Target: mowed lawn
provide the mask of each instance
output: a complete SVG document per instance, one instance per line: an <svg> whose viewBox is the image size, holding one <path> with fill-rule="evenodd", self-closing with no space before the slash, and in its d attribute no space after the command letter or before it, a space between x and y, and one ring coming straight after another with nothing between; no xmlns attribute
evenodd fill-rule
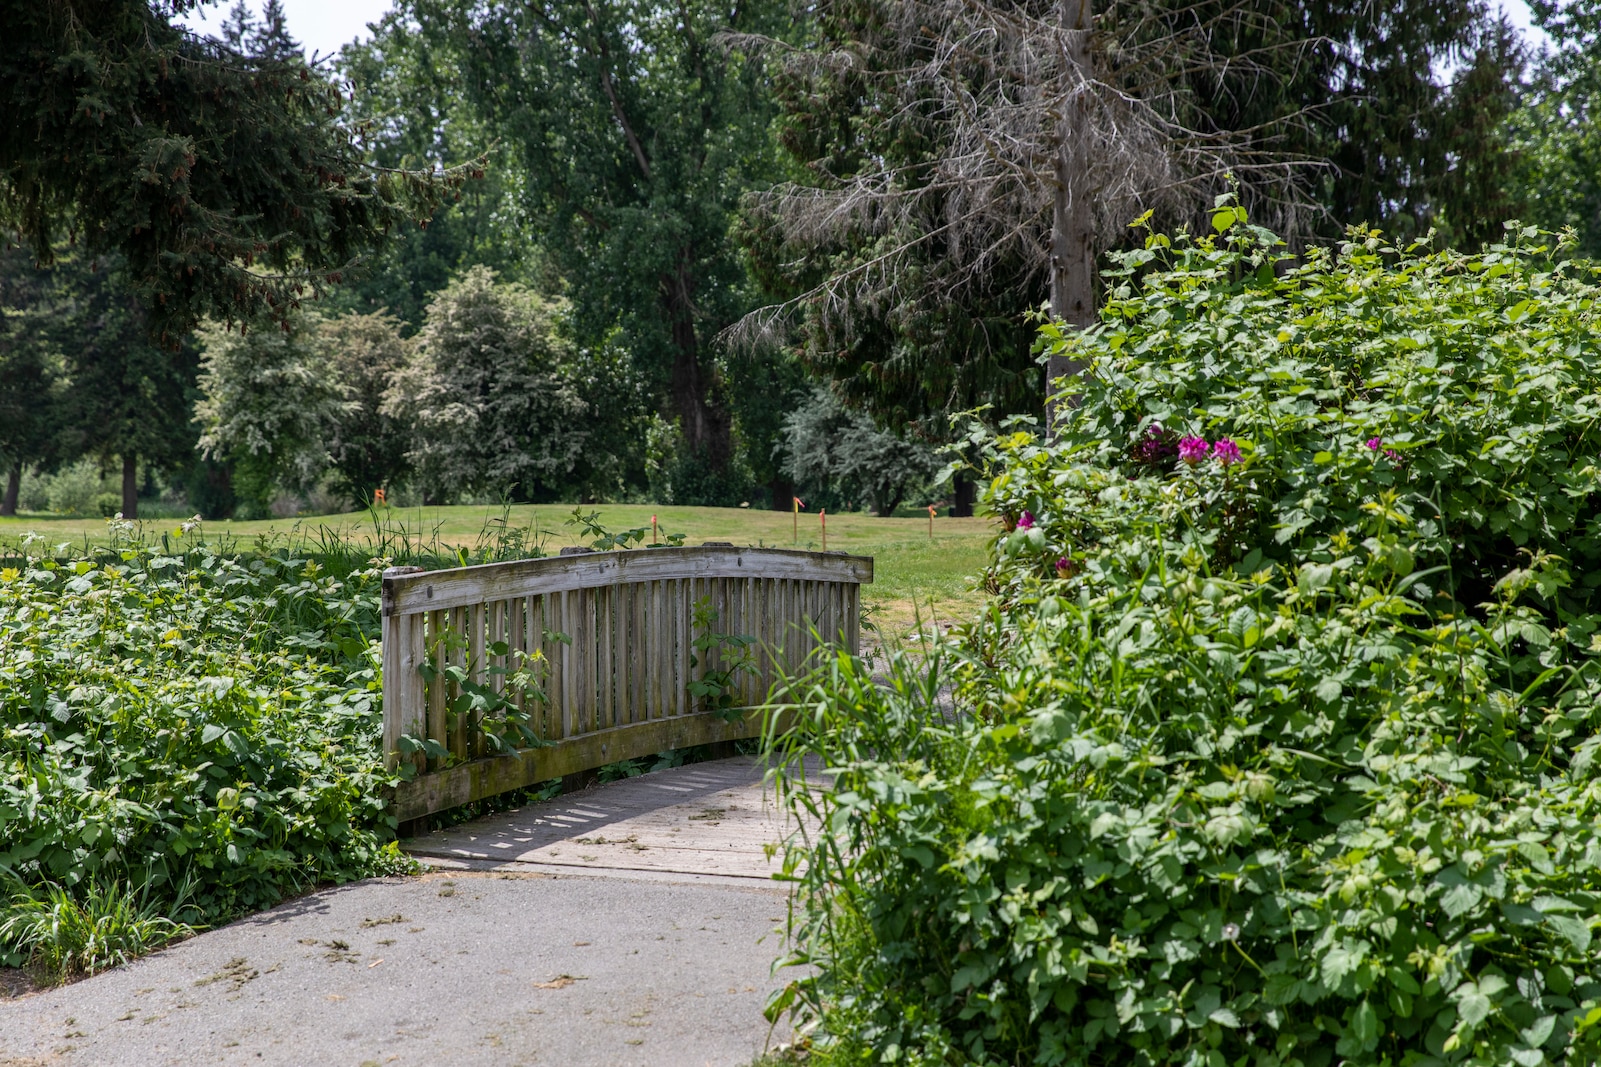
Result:
<svg viewBox="0 0 1601 1067"><path fill-rule="evenodd" d="M982 571L995 526L991 519L935 517L931 528L927 517L882 519L863 513L827 515L827 549L874 557L876 582L862 591L868 619L880 626L887 638L904 636L918 620L942 626L967 619L983 601L971 580ZM199 534L209 541L313 543L334 538L372 544L375 548L402 543L431 548L467 548L506 537L519 538L548 552L591 541L571 519L573 504L500 507L473 506L384 509L377 518L367 513L242 522L205 522ZM582 507L610 532L649 528L654 514L664 535L682 533L688 545L724 540L735 544L819 550L824 544L818 515L802 511L796 525L790 513L754 509L607 504ZM23 516L0 519L0 546L13 546L30 531L42 536L48 544L105 540L109 534L105 519ZM137 528L143 538L178 537L177 520L143 520Z"/></svg>

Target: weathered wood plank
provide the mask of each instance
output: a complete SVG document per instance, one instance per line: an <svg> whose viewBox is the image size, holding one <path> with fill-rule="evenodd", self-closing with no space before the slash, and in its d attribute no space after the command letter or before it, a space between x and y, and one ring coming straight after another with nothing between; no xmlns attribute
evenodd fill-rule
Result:
<svg viewBox="0 0 1601 1067"><path fill-rule="evenodd" d="M426 636L426 616L412 615L403 631L405 644L400 665L401 675L396 684L402 709L416 709L411 721L419 738L428 737L429 718L425 679L421 668L427 661ZM415 760L419 773L427 770L427 754L419 751Z"/></svg>
<svg viewBox="0 0 1601 1067"><path fill-rule="evenodd" d="M576 631L573 635L573 648L577 665L575 673L576 680L573 709L573 734L588 733L595 729L593 709L596 692L594 677L595 647L595 589L585 588L571 592L577 603Z"/></svg>
<svg viewBox="0 0 1601 1067"><path fill-rule="evenodd" d="M443 745L448 746L448 723L445 684L442 674L445 664L445 650L443 638L445 611L433 611L426 614L427 626L427 655L434 674L433 680L427 683L427 736Z"/></svg>
<svg viewBox="0 0 1601 1067"><path fill-rule="evenodd" d="M527 605L527 615L525 645L529 658L527 663L537 682L542 699L538 700L537 707L526 705L524 710L529 714L531 727L542 737L549 737L550 674L545 635L545 623L546 597L529 596L525 598Z"/></svg>
<svg viewBox="0 0 1601 1067"><path fill-rule="evenodd" d="M655 752L760 735L761 714L753 711L737 723L709 713L697 713L573 737L559 744L474 760L398 785L390 812L403 822L515 789L622 760L651 755Z"/></svg>
<svg viewBox="0 0 1601 1067"><path fill-rule="evenodd" d="M691 578L680 581L681 594L676 605L680 640L678 707L677 714L686 716L694 710L694 702L688 690L689 683L698 675L697 653L693 647L695 636L694 607L698 592L696 580Z"/></svg>
<svg viewBox="0 0 1601 1067"><path fill-rule="evenodd" d="M560 637L565 634L563 610L566 592L544 595L546 625L549 632L546 647L550 672L550 679L547 691L547 732L542 736L549 740L558 740L566 736L564 709L566 705L566 646Z"/></svg>
<svg viewBox="0 0 1601 1067"><path fill-rule="evenodd" d="M619 725L648 720L648 673L643 669L648 650L648 619L646 611L649 583L632 583L626 586L629 604L627 614L628 632L627 655L619 662L619 680L627 682L627 717L619 719Z"/></svg>
<svg viewBox="0 0 1601 1067"><path fill-rule="evenodd" d="M662 609L662 581L653 581L648 584L648 595L647 610L649 621L647 628L647 646L643 657L644 671L646 675L646 703L637 721L647 721L659 717L663 691L662 668L664 639L667 635L667 628L663 626Z"/></svg>
<svg viewBox="0 0 1601 1067"><path fill-rule="evenodd" d="M391 709L386 701L382 735L382 745L386 767L392 769L399 763L399 740L412 711L401 698L399 683L401 650L400 632L403 626L407 626L412 616L384 616L381 629L382 649L381 663L386 689L385 697L397 705Z"/></svg>
<svg viewBox="0 0 1601 1067"><path fill-rule="evenodd" d="M418 782L447 775L462 777L465 767L497 760L553 760L570 769L541 771L549 778L672 746L657 741L632 755L614 754L612 738L637 735L633 728L703 718L687 686L709 670L727 670L736 654L750 656L754 669L735 678L734 695L744 705L764 702L780 674L803 669L818 640L858 649L859 584L871 580L872 561L843 555L710 546L693 549L601 554L492 566L518 580L487 575L488 567L424 574L386 574L384 586L385 759L394 766L400 736L420 734L442 741L459 766L426 774ZM536 732L564 751L574 746L606 758L580 766L563 757L503 756L490 760L477 713L451 713L459 688L443 674L447 667L461 668L469 680L503 692L507 682L491 668L514 669L523 663L514 650L536 658L546 698L526 708ZM693 648L706 629L756 641L747 651ZM437 678L426 685L416 666L431 659ZM697 627L693 615L702 600L711 612ZM438 786L454 797L463 786ZM491 652L504 641L507 655Z"/></svg>
<svg viewBox="0 0 1601 1067"><path fill-rule="evenodd" d="M873 581L872 558L768 548L705 547L627 552L613 552L520 561L384 578L384 612L404 613L465 605L510 597L666 578L742 578L754 575L862 583Z"/></svg>

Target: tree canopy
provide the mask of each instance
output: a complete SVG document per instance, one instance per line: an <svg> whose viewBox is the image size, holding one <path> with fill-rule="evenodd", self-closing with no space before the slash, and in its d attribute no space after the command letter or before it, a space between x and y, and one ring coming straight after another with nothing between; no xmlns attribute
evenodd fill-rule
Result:
<svg viewBox="0 0 1601 1067"><path fill-rule="evenodd" d="M772 0L729 8L699 0L669 8L635 1L602 5L553 3L461 5L440 0L406 0L385 22L371 47L387 57L392 78L415 88L384 90L390 97L418 99L415 86L445 83L427 105L434 115L495 132L514 154L522 213L570 290L578 335L593 346L620 325L639 368L661 393L664 413L678 422L689 452L714 470L728 467L734 447L730 398L718 386L717 361L708 341L746 309L743 272L727 231L741 191L772 176L767 125L773 109L760 70L717 43L725 31L778 30L783 7ZM460 71L460 92L446 73Z"/></svg>
<svg viewBox="0 0 1601 1067"><path fill-rule="evenodd" d="M0 54L0 93L12 115L0 129L0 224L20 233L42 262L53 257L57 239L69 236L92 255L117 254L156 334L170 345L205 316L227 319L282 313L305 295L337 282L399 223L424 218L467 176L465 170L434 174L374 168L365 161L362 130L341 123L341 94L295 55L251 54L220 40L196 37L173 25L171 16L195 6L192 0L2 0L6 47Z"/></svg>
<svg viewBox="0 0 1601 1067"><path fill-rule="evenodd" d="M1125 225L1143 210L1200 227L1229 170L1242 181L1248 213L1276 221L1304 241L1355 218L1416 232L1438 224L1466 242L1494 232L1509 212L1501 121L1512 106L1514 45L1481 0L1375 6L1342 0L1068 4L1089 22L1069 24L1059 3L826 2L810 6L804 48L769 47L782 114L778 129L794 180L747 196L742 236L758 278L795 327L789 337L813 372L834 379L846 397L888 423L938 426L944 413L987 402L1000 414L1039 409L1043 398L1023 317L1051 297L1053 313L1083 327L1095 319L1094 255L1124 240ZM776 315L773 308L746 319L740 334L759 336Z"/></svg>

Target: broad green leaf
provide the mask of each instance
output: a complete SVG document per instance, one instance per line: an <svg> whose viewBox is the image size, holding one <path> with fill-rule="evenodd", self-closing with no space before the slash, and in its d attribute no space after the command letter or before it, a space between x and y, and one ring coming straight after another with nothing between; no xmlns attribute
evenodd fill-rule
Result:
<svg viewBox="0 0 1601 1067"><path fill-rule="evenodd" d="M1483 895L1483 888L1471 883L1462 883L1447 888L1440 898L1440 906L1450 918L1456 918L1478 905Z"/></svg>

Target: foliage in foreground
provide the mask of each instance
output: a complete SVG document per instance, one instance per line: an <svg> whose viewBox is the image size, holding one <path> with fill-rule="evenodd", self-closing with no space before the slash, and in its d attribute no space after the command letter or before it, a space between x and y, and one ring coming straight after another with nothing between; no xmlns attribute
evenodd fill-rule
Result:
<svg viewBox="0 0 1601 1067"><path fill-rule="evenodd" d="M924 665L892 663L888 688L843 656L797 685L792 753L818 753L835 772L832 793L792 792L791 803L816 808L825 831L788 854L802 897L792 930L798 956L821 967L776 1002L810 1014L818 1051L836 1062L1255 1065L1583 1063L1601 1058L1601 793L1593 762L1601 741L1597 616L1595 288L1534 250L1503 246L1479 258L1392 252L1364 233L1336 254L1276 273L1272 240L1226 217L1223 236L1135 255L1101 326L1076 352L1090 361L1074 426L1049 448L1024 432L1000 439L989 504L1014 526L997 542L994 602L956 645ZM944 681L954 682L960 717L941 712Z"/></svg>
<svg viewBox="0 0 1601 1067"><path fill-rule="evenodd" d="M0 915L0 944L12 946L18 956L27 958L37 976L48 979L69 978L116 966L192 933L192 927L161 915L162 910L183 910L140 899L120 884L89 882L73 892L57 884L48 884L37 894L19 886Z"/></svg>
<svg viewBox="0 0 1601 1067"><path fill-rule="evenodd" d="M76 955L61 928L96 925L95 914L124 915L123 933L146 942L173 931L158 918L206 924L273 903L312 885L400 869L405 863L392 846L393 819L384 813L384 789L391 781L379 754L378 560L332 571L307 552L227 552L202 544L189 549L124 542L105 552L13 558L0 571L0 875L10 869L12 902L0 916L0 962L30 954L48 970L99 965L123 950L94 948L107 937L90 929Z"/></svg>

